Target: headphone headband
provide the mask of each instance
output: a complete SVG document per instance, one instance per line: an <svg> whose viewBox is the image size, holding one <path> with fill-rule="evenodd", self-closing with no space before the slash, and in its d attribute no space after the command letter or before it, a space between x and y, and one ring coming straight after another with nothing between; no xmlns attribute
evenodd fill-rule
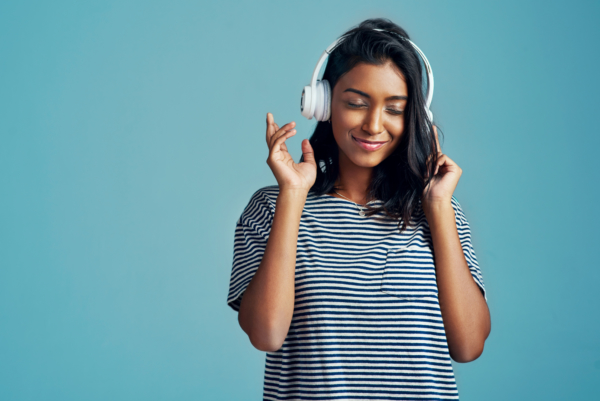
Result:
<svg viewBox="0 0 600 401"><path fill-rule="evenodd" d="M310 120L314 116L320 121L325 121L329 119L330 115L331 89L327 80L316 81L321 68L326 59L337 46L346 36L342 36L334 41L321 55L313 72L309 86L305 86L302 93L301 104L301 114ZM430 122L433 122L433 115L429 109L433 97L434 81L431 67L424 53L409 39L395 32L377 28L372 28L373 30L387 33L395 35L402 40L410 43L422 59L427 73L427 86L425 111L429 118ZM319 109L316 104L319 104Z"/></svg>

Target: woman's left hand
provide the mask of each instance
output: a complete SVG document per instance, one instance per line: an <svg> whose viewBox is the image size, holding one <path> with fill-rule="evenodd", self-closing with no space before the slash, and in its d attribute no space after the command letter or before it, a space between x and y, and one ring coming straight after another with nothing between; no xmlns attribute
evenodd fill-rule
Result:
<svg viewBox="0 0 600 401"><path fill-rule="evenodd" d="M433 178L424 190L421 199L423 208L429 208L435 205L450 204L452 196L462 173L462 169L446 155L442 153L439 143L437 131L437 126L433 126L438 154L438 158Z"/></svg>

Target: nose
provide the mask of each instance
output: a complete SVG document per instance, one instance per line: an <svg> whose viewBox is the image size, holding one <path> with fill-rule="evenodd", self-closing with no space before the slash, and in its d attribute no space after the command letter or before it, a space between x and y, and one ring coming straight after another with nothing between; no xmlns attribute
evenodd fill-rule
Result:
<svg viewBox="0 0 600 401"><path fill-rule="evenodd" d="M382 111L377 108L372 108L367 114L362 129L370 135L375 136L382 133L384 131L383 122L383 118Z"/></svg>

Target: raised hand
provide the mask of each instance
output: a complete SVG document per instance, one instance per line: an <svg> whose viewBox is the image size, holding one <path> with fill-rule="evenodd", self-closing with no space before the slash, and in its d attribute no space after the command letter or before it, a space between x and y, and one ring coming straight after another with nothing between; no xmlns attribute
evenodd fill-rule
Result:
<svg viewBox="0 0 600 401"><path fill-rule="evenodd" d="M273 173L279 185L280 190L285 189L297 189L309 191L316 179L316 170L317 166L314 157L313 149L308 139L304 139L301 145L304 158L304 162L300 163L295 163L287 148L284 140L295 135L296 131L294 128L296 122L291 122L280 128L275 122L271 113L267 113L267 120L266 139L269 149L269 154L267 162Z"/></svg>
<svg viewBox="0 0 600 401"><path fill-rule="evenodd" d="M438 153L438 159L432 179L424 190L422 196L422 204L424 208L429 207L434 204L450 203L453 194L462 173L462 169L446 155L441 152L438 138L437 127L433 125Z"/></svg>

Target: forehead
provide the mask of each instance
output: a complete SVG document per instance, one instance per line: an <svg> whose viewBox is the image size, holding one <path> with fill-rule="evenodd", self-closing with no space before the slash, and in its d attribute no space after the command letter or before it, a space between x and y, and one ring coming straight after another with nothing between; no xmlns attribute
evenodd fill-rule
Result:
<svg viewBox="0 0 600 401"><path fill-rule="evenodd" d="M361 62L356 65L339 79L336 85L336 89L343 91L351 87L368 93L374 95L381 95L384 97L396 95L407 96L407 86L403 75L396 65L389 60L381 65L374 65Z"/></svg>

